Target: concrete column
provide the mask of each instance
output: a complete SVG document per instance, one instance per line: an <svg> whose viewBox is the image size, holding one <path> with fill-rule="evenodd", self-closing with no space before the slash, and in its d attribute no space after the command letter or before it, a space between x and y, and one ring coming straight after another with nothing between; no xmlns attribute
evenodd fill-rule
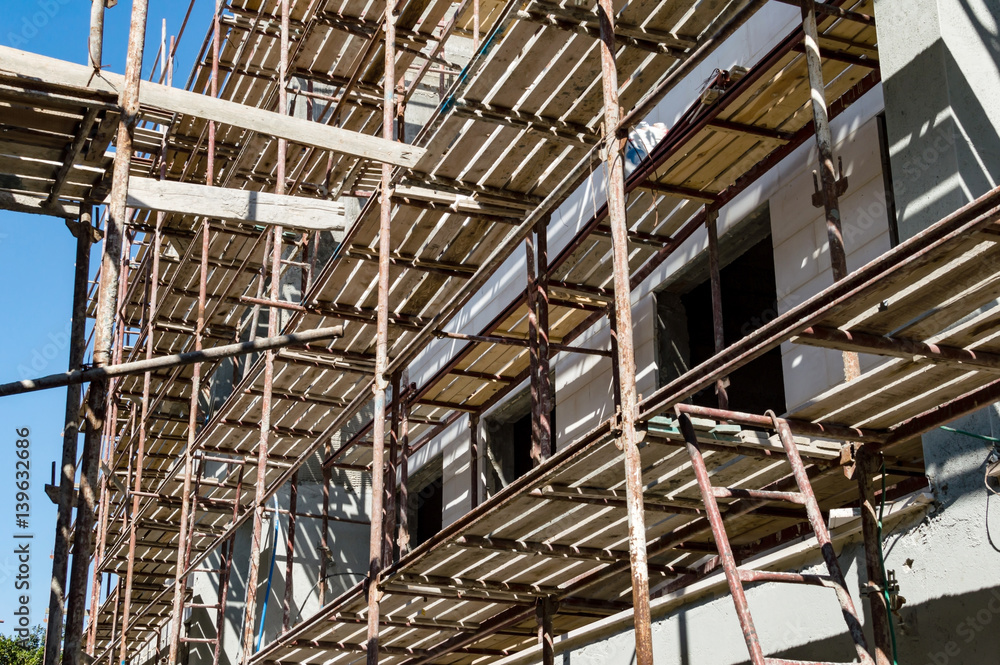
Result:
<svg viewBox="0 0 1000 665"><path fill-rule="evenodd" d="M1000 50L997 34L1000 23L1000 0L875 0L875 6L892 176L900 240L905 240L1000 183Z"/></svg>

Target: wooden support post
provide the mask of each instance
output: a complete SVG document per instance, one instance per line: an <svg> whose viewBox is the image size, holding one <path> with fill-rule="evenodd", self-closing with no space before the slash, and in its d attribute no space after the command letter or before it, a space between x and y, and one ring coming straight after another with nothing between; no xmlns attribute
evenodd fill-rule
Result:
<svg viewBox="0 0 1000 665"><path fill-rule="evenodd" d="M714 340L714 353L720 353L725 347L725 343L720 264L717 225L718 221L718 210L709 207L706 211L705 221L708 238L708 250L712 305ZM724 377L715 381L715 389L720 409L727 410L728 406L727 381Z"/></svg>
<svg viewBox="0 0 1000 665"><path fill-rule="evenodd" d="M79 414L82 388L77 385L68 387L64 420L62 460L59 484L59 499L54 548L48 620L43 665L54 665L58 662L62 638L63 614L66 597L67 566L69 558L69 543L72 536L72 516L79 433ZM91 247L95 237L92 227L91 209L86 208L77 224L69 225L77 241L69 356L69 371L81 368L85 354L86 338L85 324Z"/></svg>
<svg viewBox="0 0 1000 665"><path fill-rule="evenodd" d="M94 362L99 368L109 363L115 316L118 310L119 270L126 213L126 199L134 133L138 110L138 100L148 0L134 0L133 4L124 82L119 99L123 111L119 123L113 171L112 192L108 209L101 268L101 279L94 332ZM86 415L86 429L81 467L80 496L76 522L63 654L63 665L80 665L83 659L82 632L88 581L88 570L93 550L92 533L97 496L95 490L98 479L100 452L108 386L107 380L91 382ZM95 8L92 14L101 27L92 25L90 50L91 58L100 58L99 38L95 39L103 30L103 12Z"/></svg>
<svg viewBox="0 0 1000 665"><path fill-rule="evenodd" d="M861 445L857 450L855 456L855 478L858 484L861 507L861 515L866 567L868 581L867 594L871 614L874 643L873 656L877 665L892 665L891 617L882 588L884 580L884 568L878 515L876 505L874 478L880 471L879 461L867 445Z"/></svg>
<svg viewBox="0 0 1000 665"><path fill-rule="evenodd" d="M390 224L392 208L392 166L383 162L381 176L380 222L378 257L378 277L375 372L373 389L374 394L371 524L367 600L368 609L367 644L367 665L379 665L379 645L380 587L382 566L383 524L384 458L388 353L389 277L390 256L392 249L390 235ZM386 3L384 18L384 69L383 92L383 139L394 140L395 86L395 26L397 9L395 0Z"/></svg>
<svg viewBox="0 0 1000 665"><path fill-rule="evenodd" d="M295 606L293 575L294 568L295 537L298 488L298 471L294 471L290 481L290 493L288 515L288 529L286 547L285 588L283 602L282 630L287 631L292 624L292 613Z"/></svg>
<svg viewBox="0 0 1000 665"><path fill-rule="evenodd" d="M634 622L636 665L653 665L650 614L650 603L642 488L642 466L638 448L636 379L633 340L627 218L624 189L624 149L627 136L619 136L620 110L618 96L619 85L615 60L616 42L614 27L615 11L612 0L599 0L600 41L604 108L604 135L606 155L608 207L612 237L617 352L616 357L620 384L619 445L624 450Z"/></svg>
<svg viewBox="0 0 1000 665"><path fill-rule="evenodd" d="M479 438L479 416L476 412L469 415L469 444L470 466L470 509L476 508L479 504L480 484L478 463L479 459L479 452L478 448Z"/></svg>
<svg viewBox="0 0 1000 665"><path fill-rule="evenodd" d="M538 628L538 637L541 648L541 665L554 665L554 640L552 619L555 612L555 602L550 595L537 600L536 607L536 617Z"/></svg>

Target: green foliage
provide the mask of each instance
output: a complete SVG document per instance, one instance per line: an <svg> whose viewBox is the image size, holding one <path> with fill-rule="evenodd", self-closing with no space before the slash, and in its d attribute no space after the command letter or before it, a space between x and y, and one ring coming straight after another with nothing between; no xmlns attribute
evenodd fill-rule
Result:
<svg viewBox="0 0 1000 665"><path fill-rule="evenodd" d="M37 665L42 664L45 634L43 626L35 626L27 640L14 636L0 635L0 665Z"/></svg>

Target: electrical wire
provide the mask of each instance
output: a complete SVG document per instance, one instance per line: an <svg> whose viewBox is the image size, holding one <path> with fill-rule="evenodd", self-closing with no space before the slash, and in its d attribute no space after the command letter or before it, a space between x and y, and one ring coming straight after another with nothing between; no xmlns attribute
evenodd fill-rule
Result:
<svg viewBox="0 0 1000 665"><path fill-rule="evenodd" d="M891 640L892 649L893 665L898 665L898 655L897 642L891 609L891 601L888 586L888 580L885 563L884 552L882 546L883 521L885 508L886 486L886 469L883 456L881 468L881 493L879 514L877 524L879 558L882 580L882 593L886 608Z"/></svg>

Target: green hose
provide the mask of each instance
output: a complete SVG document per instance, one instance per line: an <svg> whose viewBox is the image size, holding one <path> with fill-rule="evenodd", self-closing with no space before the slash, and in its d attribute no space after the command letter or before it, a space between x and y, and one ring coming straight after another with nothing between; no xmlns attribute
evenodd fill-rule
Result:
<svg viewBox="0 0 1000 665"><path fill-rule="evenodd" d="M881 470L881 482L882 488L879 514L877 525L879 548L878 547L882 580L882 592L887 611L892 647L893 665L898 665L898 656L896 636L891 611L891 601L888 586L888 581L885 564L884 554L882 546L882 539L883 519L885 506L886 486L886 473L885 464L883 459Z"/></svg>
<svg viewBox="0 0 1000 665"><path fill-rule="evenodd" d="M991 436L979 434L945 426L941 426L940 429L946 431L963 435L995 443L1000 443L1000 438L996 438Z"/></svg>

